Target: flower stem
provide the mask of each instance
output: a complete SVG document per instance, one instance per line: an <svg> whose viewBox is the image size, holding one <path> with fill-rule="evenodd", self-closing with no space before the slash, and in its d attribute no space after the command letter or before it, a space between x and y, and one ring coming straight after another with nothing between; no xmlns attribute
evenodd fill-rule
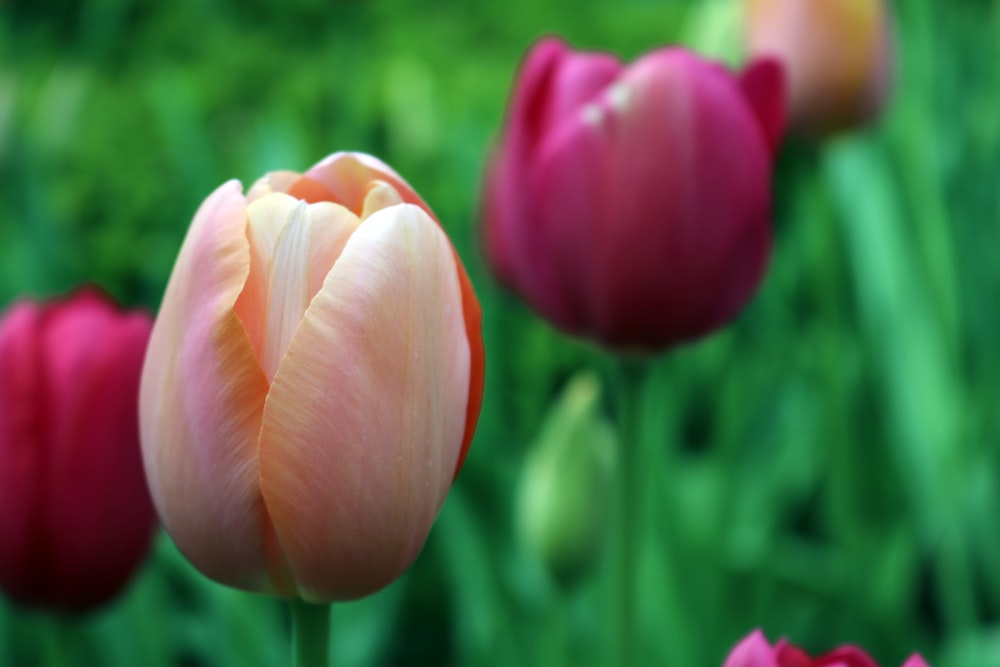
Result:
<svg viewBox="0 0 1000 667"><path fill-rule="evenodd" d="M43 638L41 642L42 652L42 664L46 667L69 667L73 662L74 647L72 646L76 629L73 620L56 615L47 615L41 619Z"/></svg>
<svg viewBox="0 0 1000 667"><path fill-rule="evenodd" d="M330 605L310 603L295 597L290 603L292 615L293 635L293 667L324 667L328 666Z"/></svg>
<svg viewBox="0 0 1000 667"><path fill-rule="evenodd" d="M617 413L619 428L618 476L617 485L616 561L613 596L616 602L617 636L617 664L627 667L641 664L640 637L638 630L638 617L637 572L644 519L643 504L644 493L641 436L641 396L645 373L645 363L632 359L618 360Z"/></svg>

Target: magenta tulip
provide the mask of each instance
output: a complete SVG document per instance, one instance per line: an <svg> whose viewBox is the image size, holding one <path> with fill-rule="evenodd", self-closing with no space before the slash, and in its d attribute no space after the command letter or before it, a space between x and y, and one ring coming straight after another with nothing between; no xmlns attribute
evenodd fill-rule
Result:
<svg viewBox="0 0 1000 667"><path fill-rule="evenodd" d="M574 53L556 39L545 39L531 50L518 77L502 140L487 174L484 211L486 251L497 276L558 328L617 349L654 351L705 335L730 321L748 301L762 279L769 255L772 154L784 124L783 74L775 60L756 61L740 77L679 47L652 51L627 67L607 53Z"/></svg>
<svg viewBox="0 0 1000 667"><path fill-rule="evenodd" d="M783 640L772 646L758 629L741 641L732 651L724 663L724 667L878 667L877 663L863 650L854 646L842 646L815 658L810 657L807 653ZM914 654L904 663L902 667L929 667L920 655Z"/></svg>
<svg viewBox="0 0 1000 667"><path fill-rule="evenodd" d="M151 316L140 311L122 312L99 292L81 291L64 300L42 304L25 301L15 304L0 321L0 584L11 597L21 603L66 611L85 611L112 599L124 586L149 549L155 517L143 473L140 454L137 409L140 372L151 328Z"/></svg>
<svg viewBox="0 0 1000 667"><path fill-rule="evenodd" d="M209 196L196 215L176 261L154 328L143 373L140 407L143 453L156 508L179 549L207 576L234 587L317 601L353 599L372 593L398 578L417 557L468 450L479 412L484 373L480 307L452 245L428 207L398 174L379 160L364 154L336 153L301 175L286 171L266 175L245 194L237 181L224 184Z"/></svg>

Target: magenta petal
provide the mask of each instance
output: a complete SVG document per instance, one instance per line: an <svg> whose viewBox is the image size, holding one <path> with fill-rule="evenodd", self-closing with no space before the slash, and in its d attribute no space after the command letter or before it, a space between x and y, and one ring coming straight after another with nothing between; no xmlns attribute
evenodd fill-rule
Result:
<svg viewBox="0 0 1000 667"><path fill-rule="evenodd" d="M510 264L522 261L510 248L530 241L522 237L533 226L531 207L521 206L526 174L524 164L534 156L548 133L561 122L579 113L582 106L597 96L621 70L620 62L608 53L573 53L559 39L547 38L539 42L528 55L520 71L505 129L506 137L488 169L487 189L485 195L486 247L495 270L505 282L514 283L520 270Z"/></svg>
<svg viewBox="0 0 1000 667"><path fill-rule="evenodd" d="M762 57L754 60L741 72L739 80L744 93L758 119L772 153L776 153L786 129L787 117L787 94L784 67L776 58Z"/></svg>
<svg viewBox="0 0 1000 667"><path fill-rule="evenodd" d="M0 428L4 436L0 441L0 506L20 510L0 512L0 582L8 593L17 599L30 599L33 593L45 580L46 574L40 570L43 562L39 538L46 531L43 524L44 492L41 484L45 454L41 444L45 410L41 376L41 309L33 303L20 303L11 308L0 323Z"/></svg>
<svg viewBox="0 0 1000 667"><path fill-rule="evenodd" d="M855 646L842 646L824 654L814 661L815 667L878 667L877 663L863 650Z"/></svg>
<svg viewBox="0 0 1000 667"><path fill-rule="evenodd" d="M0 479L0 581L12 599L63 611L84 611L110 600L124 585L147 551L155 519L140 460L136 406L140 371L152 321L147 313L121 313L103 294L86 289L64 300L38 305L26 302L16 304L0 322Z"/></svg>
<svg viewBox="0 0 1000 667"><path fill-rule="evenodd" d="M52 543L60 545L49 553L50 585L56 591L73 591L73 598L81 608L102 601L122 587L149 547L155 515L145 481L140 452L137 401L142 364L153 321L146 312L122 313L98 293L80 292L65 303L55 305L42 339L47 361L44 381L48 397L47 508L45 521L50 530Z"/></svg>

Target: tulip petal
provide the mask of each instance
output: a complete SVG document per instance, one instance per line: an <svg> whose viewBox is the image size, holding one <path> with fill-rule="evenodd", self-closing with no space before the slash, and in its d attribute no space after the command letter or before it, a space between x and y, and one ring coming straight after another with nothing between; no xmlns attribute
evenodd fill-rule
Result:
<svg viewBox="0 0 1000 667"><path fill-rule="evenodd" d="M534 228L529 222L529 209L522 205L524 194L524 165L528 163L531 148L536 144L541 135L538 108L544 107L545 95L559 63L568 49L559 39L549 38L540 41L529 53L520 69L508 116L505 122L505 137L489 164L484 197L485 248L491 265L502 282L517 289L524 271L519 265L520 251L525 240L518 230L522 227Z"/></svg>
<svg viewBox="0 0 1000 667"><path fill-rule="evenodd" d="M331 155L310 169L302 180L311 179L338 193L336 200L362 216L372 183L363 186L359 183L365 179L388 184L407 203L418 205L433 219L437 221L435 214L406 181L389 166L373 156L362 153L339 152ZM466 270L458 255L454 253L462 295L462 304L470 348L471 364L471 374L465 434L461 453L455 471L456 476L462 467L473 436L481 407L484 388L484 368L485 356L482 332L482 312Z"/></svg>
<svg viewBox="0 0 1000 667"><path fill-rule="evenodd" d="M460 452L454 473L456 478L464 464L475 430L483 401L485 377L485 351L482 330L482 313L480 304L457 252L453 250L453 255L457 269L462 298L463 315L470 352L470 369L469 392L464 433Z"/></svg>
<svg viewBox="0 0 1000 667"><path fill-rule="evenodd" d="M104 601L123 586L149 547L154 521L154 511L144 479L138 439L138 415L134 402L152 321L146 313L122 314L97 291L81 291L65 302L52 304L42 336L45 364L41 371L46 392L47 463L44 484L46 515L39 528L47 532L49 544L59 544L58 550L47 549L48 573L47 586L65 596L64 605L83 610ZM119 396L130 400L108 400Z"/></svg>
<svg viewBox="0 0 1000 667"><path fill-rule="evenodd" d="M811 662L812 667L878 667L878 664L863 650L856 646L848 645L835 648L815 659Z"/></svg>
<svg viewBox="0 0 1000 667"><path fill-rule="evenodd" d="M505 128L506 138L491 165L485 196L486 244L491 263L503 282L525 293L529 301L560 325L570 330L580 318L579 311L571 302L572 288L569 293L546 254L549 250L546 240L536 234L538 228L536 210L524 204L530 176L524 165L531 164L541 148L542 141L555 127L576 115L581 107L597 96L622 70L621 62L607 54L573 53L559 39L549 38L540 41L531 51L521 69Z"/></svg>
<svg viewBox="0 0 1000 667"><path fill-rule="evenodd" d="M757 117L772 154L777 152L785 130L787 119L787 106L784 69L777 59L766 57L754 59L739 75L739 82L750 105Z"/></svg>
<svg viewBox="0 0 1000 667"><path fill-rule="evenodd" d="M903 665L903 667L929 667L928 663L918 654L912 654Z"/></svg>
<svg viewBox="0 0 1000 667"><path fill-rule="evenodd" d="M357 215L361 217L372 181L384 181L396 190L404 202L414 204L424 209L427 214L436 219L432 211L407 182L389 166L372 156L363 153L339 152L329 156L308 170L305 175L326 187L332 194L334 202L341 204Z"/></svg>
<svg viewBox="0 0 1000 667"><path fill-rule="evenodd" d="M370 185L363 206L363 210L361 214L361 219L365 219L369 217L378 210L403 203L402 199L398 192L389 184L381 181L373 181Z"/></svg>
<svg viewBox="0 0 1000 667"><path fill-rule="evenodd" d="M303 177L296 172L288 170L280 170L267 173L256 181L247 192L245 197L247 205L269 194L276 192L286 192ZM301 199L305 197L297 197Z"/></svg>
<svg viewBox="0 0 1000 667"><path fill-rule="evenodd" d="M527 112L536 118L517 119L526 122L534 135L527 138L530 143L526 147L529 151L539 143L539 139L566 118L578 113L581 107L592 101L621 73L623 66L617 58L610 54L597 52L573 52L563 45L562 52L546 86L543 97L537 98Z"/></svg>
<svg viewBox="0 0 1000 667"><path fill-rule="evenodd" d="M774 651L760 630L755 630L734 647L727 658L723 667L779 667L774 655Z"/></svg>
<svg viewBox="0 0 1000 667"><path fill-rule="evenodd" d="M267 521L258 486L257 441L268 386L248 336L233 308L250 272L250 255L246 233L245 201L237 181L229 181L214 192L198 210L175 264L150 341L140 387L140 430L147 477L158 513L180 550L209 577L232 586L256 590L270 589L262 533Z"/></svg>
<svg viewBox="0 0 1000 667"><path fill-rule="evenodd" d="M46 394L42 378L41 309L35 304L24 302L16 304L4 317L0 333L0 433L6 434L0 441L0 507L18 507L19 511L0 511L0 573L4 589L15 599L29 600L38 595L38 589L46 586L46 573L43 564L45 525L44 521L46 498L43 480L45 463L44 432L47 411Z"/></svg>
<svg viewBox="0 0 1000 667"><path fill-rule="evenodd" d="M247 230L251 253L251 269L245 288L236 304L236 311L249 335L258 359L269 381L273 378L280 362L313 296L318 292L331 268L359 222L356 216L342 206L326 202L309 205L304 201L282 193L272 193L253 202L247 208L248 225Z"/></svg>
<svg viewBox="0 0 1000 667"><path fill-rule="evenodd" d="M261 488L281 546L302 595L311 600L349 599L366 595L386 585L407 568L419 552L452 481L464 434L470 387L470 350L453 250L439 225L418 207L406 204L380 210L360 224L311 304L274 379L265 410L260 440Z"/></svg>

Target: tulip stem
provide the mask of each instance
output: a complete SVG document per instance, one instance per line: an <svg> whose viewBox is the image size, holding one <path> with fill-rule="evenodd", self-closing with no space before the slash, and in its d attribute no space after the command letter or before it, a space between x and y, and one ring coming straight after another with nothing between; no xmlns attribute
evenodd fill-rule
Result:
<svg viewBox="0 0 1000 667"><path fill-rule="evenodd" d="M614 663L627 667L641 664L640 635L638 628L638 615L637 573L644 518L643 505L644 492L642 451L641 398L645 375L645 363L634 359L619 359L617 371L617 415L619 427L618 476L617 484L616 561L613 595L616 602L617 636L617 659Z"/></svg>
<svg viewBox="0 0 1000 667"><path fill-rule="evenodd" d="M292 615L293 637L293 667L324 667L328 666L330 618L330 604L315 604L296 598L290 601Z"/></svg>
<svg viewBox="0 0 1000 667"><path fill-rule="evenodd" d="M42 619L43 633L44 635L41 642L42 652L42 664L46 667L68 667L73 664L74 646L74 634L76 629L73 625L73 621L58 615L52 615Z"/></svg>

